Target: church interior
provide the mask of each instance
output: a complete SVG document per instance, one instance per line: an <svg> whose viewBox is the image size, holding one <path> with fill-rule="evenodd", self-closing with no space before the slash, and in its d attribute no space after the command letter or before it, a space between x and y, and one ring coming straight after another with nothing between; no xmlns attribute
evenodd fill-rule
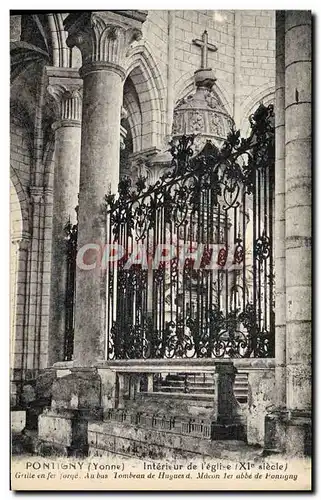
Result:
<svg viewBox="0 0 321 500"><path fill-rule="evenodd" d="M18 453L108 456L112 455L157 458L214 457L218 453L266 453L298 456L311 455L311 176L311 109L312 17L310 11L235 10L112 10L104 11L10 13L10 306L10 390L13 449Z"/></svg>

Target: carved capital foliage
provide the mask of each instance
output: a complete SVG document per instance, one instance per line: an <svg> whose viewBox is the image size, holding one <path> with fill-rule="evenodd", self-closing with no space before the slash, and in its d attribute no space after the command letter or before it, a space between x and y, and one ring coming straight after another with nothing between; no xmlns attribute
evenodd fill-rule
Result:
<svg viewBox="0 0 321 500"><path fill-rule="evenodd" d="M109 11L102 12L86 13L79 16L68 16L65 23L65 28L68 32L67 45L71 47L77 46L81 52L83 65L100 62L101 63L109 63L122 68L124 64L124 60L131 44L142 37L142 32L141 30L142 22L136 19L123 16Z"/></svg>
<svg viewBox="0 0 321 500"><path fill-rule="evenodd" d="M56 114L57 119L62 120L72 120L79 121L81 120L82 106L82 89L80 85L69 85L57 83L48 85L47 90L49 94L55 102Z"/></svg>

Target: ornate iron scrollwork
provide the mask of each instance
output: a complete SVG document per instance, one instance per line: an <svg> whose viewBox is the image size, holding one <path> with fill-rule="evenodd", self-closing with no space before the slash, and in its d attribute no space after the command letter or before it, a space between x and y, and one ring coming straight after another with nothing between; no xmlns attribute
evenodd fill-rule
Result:
<svg viewBox="0 0 321 500"><path fill-rule="evenodd" d="M261 106L250 118L251 132L248 138L241 138L240 132L232 128L221 149L207 142L201 154L195 155L193 148L194 136L185 136L170 145L172 156L172 168L153 185L146 185L145 178L139 178L134 186L128 177L120 182L118 196L107 195L104 202L112 241L123 246L126 257L136 241L145 246L148 256L148 268L138 267L126 271L123 260L108 274L108 287L109 293L107 317L109 357L119 358L200 357L264 357L273 355L274 344L273 245L274 127L273 106ZM159 245L168 245L174 252L170 259L161 258L155 268L155 256Z"/></svg>

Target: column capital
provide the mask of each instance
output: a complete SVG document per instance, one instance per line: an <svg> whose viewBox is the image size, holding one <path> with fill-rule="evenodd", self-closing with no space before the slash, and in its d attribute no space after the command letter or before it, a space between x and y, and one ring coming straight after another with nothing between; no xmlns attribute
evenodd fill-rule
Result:
<svg viewBox="0 0 321 500"><path fill-rule="evenodd" d="M12 244L17 245L17 250L19 251L26 250L30 247L31 237L30 233L24 232L23 233L18 235L14 234L12 235L11 240Z"/></svg>
<svg viewBox="0 0 321 500"><path fill-rule="evenodd" d="M53 127L54 130L62 126L81 126L82 100L82 88L79 86L67 86L59 83L52 85L48 85L47 90L49 94L55 102L55 108L57 121L54 122Z"/></svg>
<svg viewBox="0 0 321 500"><path fill-rule="evenodd" d="M77 46L81 52L83 65L80 72L81 76L85 76L89 72L106 69L107 68L119 73L122 78L125 78L124 63L128 49L133 42L141 39L142 35L141 27L146 18L146 13L135 16L132 10L129 16L126 10L119 13L111 11L104 11L102 12L90 12L70 14L64 22L65 29L68 31L67 46L72 47Z"/></svg>
<svg viewBox="0 0 321 500"><path fill-rule="evenodd" d="M56 121L53 125L54 130L62 126L76 126L80 127L81 123L82 103L82 79L80 78L78 70L70 68L62 68L48 67L46 68L48 79L47 93L54 104L54 109Z"/></svg>
<svg viewBox="0 0 321 500"><path fill-rule="evenodd" d="M30 186L30 197L33 204L39 204L43 203L44 199L44 188L40 186Z"/></svg>

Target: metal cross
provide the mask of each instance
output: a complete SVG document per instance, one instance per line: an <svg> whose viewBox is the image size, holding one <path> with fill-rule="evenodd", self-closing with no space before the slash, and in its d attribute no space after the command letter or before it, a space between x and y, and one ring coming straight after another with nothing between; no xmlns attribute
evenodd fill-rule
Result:
<svg viewBox="0 0 321 500"><path fill-rule="evenodd" d="M208 42L208 34L206 30L205 30L202 36L202 40L196 39L193 40L193 44L194 44L202 49L201 54L201 69L206 69L208 66L208 51L213 51L213 52L217 51L217 47L214 45Z"/></svg>

